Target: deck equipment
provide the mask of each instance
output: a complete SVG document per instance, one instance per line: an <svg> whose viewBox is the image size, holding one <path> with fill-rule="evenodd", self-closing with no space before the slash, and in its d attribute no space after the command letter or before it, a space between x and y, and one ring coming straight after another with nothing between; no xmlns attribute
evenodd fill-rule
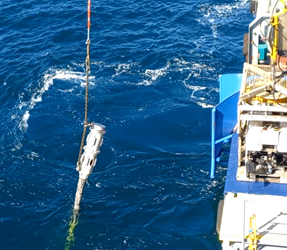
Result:
<svg viewBox="0 0 287 250"><path fill-rule="evenodd" d="M240 250L249 249L280 250L287 249L287 66L287 0L250 0L250 9L255 17L249 26L249 32L243 36L243 53L246 58L242 74L227 74L219 76L220 94L220 103L212 111L212 141L211 178L215 177L216 165L222 164L220 160L224 150L230 148L227 174L224 191L224 198L219 207L217 227L223 250L233 249Z"/></svg>

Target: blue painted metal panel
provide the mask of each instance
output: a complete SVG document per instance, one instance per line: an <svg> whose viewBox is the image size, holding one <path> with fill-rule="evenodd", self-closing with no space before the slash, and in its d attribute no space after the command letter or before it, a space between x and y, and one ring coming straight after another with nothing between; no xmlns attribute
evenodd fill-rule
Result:
<svg viewBox="0 0 287 250"><path fill-rule="evenodd" d="M220 97L220 102L227 98L231 95L240 90L241 83L242 79L242 74L224 74L219 77L219 81Z"/></svg>
<svg viewBox="0 0 287 250"><path fill-rule="evenodd" d="M215 168L216 163L216 159L220 156L222 146L225 140L229 139L228 137L231 133L237 123L237 105L239 97L239 91L238 91L227 98L215 107L212 111L212 129L211 133L212 139L211 146L212 150L211 155L212 159L211 160L211 171L210 175L213 179Z"/></svg>
<svg viewBox="0 0 287 250"><path fill-rule="evenodd" d="M234 133L232 137L231 149L229 157L229 160L226 180L224 192L245 193L251 194L270 195L287 196L287 184L271 183L257 182L253 182L237 181L236 177L237 173L238 161L238 134Z"/></svg>
<svg viewBox="0 0 287 250"><path fill-rule="evenodd" d="M220 99L220 103L216 107L212 109L212 115L211 148L211 170L210 175L212 179L214 176L215 168L216 164L216 160L220 158L221 149L223 144L229 140L232 131L237 123L237 105L239 97L239 92L241 84L242 78L242 74L224 74L219 77Z"/></svg>

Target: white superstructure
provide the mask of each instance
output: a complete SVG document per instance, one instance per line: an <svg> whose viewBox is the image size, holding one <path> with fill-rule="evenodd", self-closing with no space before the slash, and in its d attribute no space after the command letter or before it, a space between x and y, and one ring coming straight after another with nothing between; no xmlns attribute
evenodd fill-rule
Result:
<svg viewBox="0 0 287 250"><path fill-rule="evenodd" d="M254 20L249 26L249 33L244 36L244 47L243 52L246 58L243 71L238 100L237 111L237 124L232 133L232 141L223 200L219 203L217 222L217 227L223 250L235 249L240 250L260 250L287 250L287 66L287 0L250 0L250 10L255 16ZM220 140L215 143L220 144Z"/></svg>

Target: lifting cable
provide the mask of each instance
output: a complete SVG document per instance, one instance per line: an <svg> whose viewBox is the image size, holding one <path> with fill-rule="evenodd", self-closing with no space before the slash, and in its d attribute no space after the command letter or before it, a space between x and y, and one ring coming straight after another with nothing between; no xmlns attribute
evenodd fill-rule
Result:
<svg viewBox="0 0 287 250"><path fill-rule="evenodd" d="M88 123L88 98L89 84L90 64L90 26L91 6L91 0L88 0L88 8L87 27L87 42L86 40L87 48L87 54L85 63L86 69L86 81L85 100L85 110L84 125L80 148L78 157L77 166L77 171L81 171L81 165L80 161L84 145L84 141L86 136L86 131L88 126L90 126L92 125Z"/></svg>

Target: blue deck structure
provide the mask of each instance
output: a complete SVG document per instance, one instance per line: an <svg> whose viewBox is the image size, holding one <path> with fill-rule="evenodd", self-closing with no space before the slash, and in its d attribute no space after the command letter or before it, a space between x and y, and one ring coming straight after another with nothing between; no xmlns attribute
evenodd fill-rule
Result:
<svg viewBox="0 0 287 250"><path fill-rule="evenodd" d="M216 165L216 162L220 162L220 157L223 144L229 142L231 138L231 148L229 156L227 176L225 186L224 193L232 192L235 193L261 194L268 195L274 195L287 196L287 188L286 184L266 182L239 181L236 179L238 164L238 134L232 132L237 123L237 107L241 82L242 78L242 74L227 74L220 76L219 80L220 90L220 102L212 111L212 152L211 171L210 175L213 179Z"/></svg>
<svg viewBox="0 0 287 250"><path fill-rule="evenodd" d="M225 74L220 76L219 80L220 96L220 102L217 106L212 109L212 117L211 146L212 150L211 155L211 171L210 175L213 179L215 170L216 162L219 162L223 144L228 142L232 135L232 131L237 123L237 106L239 95L240 85L241 87L242 74Z"/></svg>

